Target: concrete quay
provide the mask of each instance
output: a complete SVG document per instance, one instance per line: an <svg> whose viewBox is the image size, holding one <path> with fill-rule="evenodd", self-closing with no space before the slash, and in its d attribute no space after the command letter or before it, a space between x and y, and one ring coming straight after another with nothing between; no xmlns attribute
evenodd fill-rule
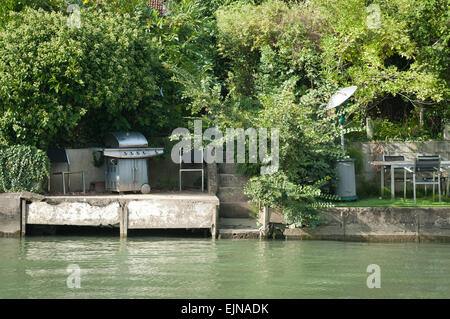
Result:
<svg viewBox="0 0 450 319"><path fill-rule="evenodd" d="M129 229L210 229L213 239L217 236L218 213L219 201L217 196L199 193L161 193L141 195L142 194L78 196L32 196L20 193L0 194L0 232L4 235L25 235L27 224L40 225L100 226L106 226L119 227L121 236L126 237Z"/></svg>

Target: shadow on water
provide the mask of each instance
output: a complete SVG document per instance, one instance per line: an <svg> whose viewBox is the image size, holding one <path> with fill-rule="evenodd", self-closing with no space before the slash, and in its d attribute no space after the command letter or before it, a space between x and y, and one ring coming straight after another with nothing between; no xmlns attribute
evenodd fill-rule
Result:
<svg viewBox="0 0 450 319"><path fill-rule="evenodd" d="M58 226L40 225L27 225L26 231L27 235L32 237L41 236L64 236L113 237L120 236L120 231L118 227L104 226L105 227L82 226L74 226L62 225ZM132 230L128 230L128 237L166 237L203 238L210 238L211 234L209 229L136 229Z"/></svg>

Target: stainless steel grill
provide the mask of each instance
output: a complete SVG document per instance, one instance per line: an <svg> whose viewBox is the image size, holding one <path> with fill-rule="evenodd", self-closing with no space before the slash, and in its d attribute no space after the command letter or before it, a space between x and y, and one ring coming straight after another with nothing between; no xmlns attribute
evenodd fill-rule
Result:
<svg viewBox="0 0 450 319"><path fill-rule="evenodd" d="M164 153L163 148L149 148L147 140L141 133L135 132L114 132L109 134L105 140L106 148L102 150L106 161L105 170L105 187L107 191L118 192L135 191L133 192L149 193L151 189L148 180L148 158L160 155Z"/></svg>

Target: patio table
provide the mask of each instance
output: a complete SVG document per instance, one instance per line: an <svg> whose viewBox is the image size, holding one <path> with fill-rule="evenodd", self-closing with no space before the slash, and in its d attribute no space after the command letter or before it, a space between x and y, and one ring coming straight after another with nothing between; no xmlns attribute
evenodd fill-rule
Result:
<svg viewBox="0 0 450 319"><path fill-rule="evenodd" d="M371 161L370 164L377 166L389 166L391 171L391 200L395 200L395 182L394 178L395 168L409 168L414 167L414 161ZM441 168L446 168L450 175L450 161L441 161ZM381 195L383 194L384 184L384 171L385 170L381 169ZM449 191L449 179L447 176L447 180L446 193L448 197Z"/></svg>

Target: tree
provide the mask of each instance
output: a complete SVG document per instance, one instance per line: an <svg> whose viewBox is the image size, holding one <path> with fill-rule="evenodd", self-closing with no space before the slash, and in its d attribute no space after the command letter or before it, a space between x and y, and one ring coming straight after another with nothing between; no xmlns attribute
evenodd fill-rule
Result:
<svg viewBox="0 0 450 319"><path fill-rule="evenodd" d="M67 16L57 12L47 12L28 9L24 12L13 14L13 18L0 35L0 111L0 143L5 145L16 144L34 145L43 148L51 144L65 144L101 142L108 131L134 128L148 135L157 132L167 123L171 115L175 121L180 113L164 105L159 88L164 71L159 61L158 52L151 40L139 26L138 20L127 15L104 14L89 10L82 11L82 28L68 28L67 23Z"/></svg>

